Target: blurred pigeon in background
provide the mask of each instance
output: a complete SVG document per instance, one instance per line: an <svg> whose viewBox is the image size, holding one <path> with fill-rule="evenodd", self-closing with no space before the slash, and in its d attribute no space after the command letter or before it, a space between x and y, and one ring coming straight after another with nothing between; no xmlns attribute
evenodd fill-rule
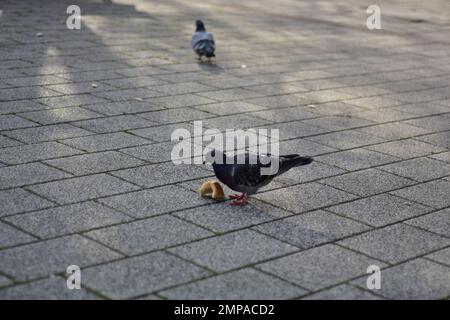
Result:
<svg viewBox="0 0 450 320"><path fill-rule="evenodd" d="M259 189L272 181L275 177L280 175L295 167L310 164L314 160L310 157L303 157L297 154L283 155L277 157L269 155L253 155L256 159L252 164L249 160L251 155L247 152L245 154L245 164L238 164L238 155L235 155L234 158L228 158L225 153L218 150L212 150L210 154L212 166L217 178L231 189L243 193L240 195L233 195L229 197L235 200L230 204L242 206L246 204L248 199L248 195L256 193ZM266 176L260 172L262 167L270 168L272 163L266 160L261 162L262 157L270 158L270 161L278 161L278 171ZM213 159L222 159L218 164Z"/></svg>
<svg viewBox="0 0 450 320"><path fill-rule="evenodd" d="M206 31L204 23L200 20L196 20L196 30L192 37L192 41L191 42L193 50L197 53L199 61L203 57L201 56L206 56L209 60L207 61L211 62L211 57L215 57L215 42L212 33Z"/></svg>

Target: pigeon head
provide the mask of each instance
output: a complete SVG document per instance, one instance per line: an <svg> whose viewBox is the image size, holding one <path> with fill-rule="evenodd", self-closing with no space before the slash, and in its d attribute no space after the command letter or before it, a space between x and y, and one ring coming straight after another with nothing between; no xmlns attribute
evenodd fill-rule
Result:
<svg viewBox="0 0 450 320"><path fill-rule="evenodd" d="M206 31L205 25L204 24L202 20L197 20L196 23L196 32L205 31Z"/></svg>

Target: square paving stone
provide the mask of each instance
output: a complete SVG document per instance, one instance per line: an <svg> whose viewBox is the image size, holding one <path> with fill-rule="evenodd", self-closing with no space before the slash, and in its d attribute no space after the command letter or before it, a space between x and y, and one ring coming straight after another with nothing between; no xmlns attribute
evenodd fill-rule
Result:
<svg viewBox="0 0 450 320"><path fill-rule="evenodd" d="M256 300L267 299L292 299L300 296L306 294L305 290L282 280L253 269L244 269L202 280L182 286L160 292L162 296L171 299L221 300L227 300L252 299Z"/></svg>
<svg viewBox="0 0 450 320"><path fill-rule="evenodd" d="M368 149L392 155L392 156L405 159L429 155L440 152L445 151L445 149L437 146L412 139L405 139L407 140L394 141L376 145L367 147Z"/></svg>
<svg viewBox="0 0 450 320"><path fill-rule="evenodd" d="M174 124L152 127L143 129L139 129L130 131L131 133L136 135L142 137L146 138L152 141L161 142L171 141L171 136L174 131L180 129L185 129L189 131L193 135L194 126L190 124L185 123L179 124Z"/></svg>
<svg viewBox="0 0 450 320"><path fill-rule="evenodd" d="M235 101L231 102L217 103L212 103L204 105L194 107L199 110L206 111L206 112L218 115L227 115L248 112L262 110L266 109L265 108L257 105L241 101Z"/></svg>
<svg viewBox="0 0 450 320"><path fill-rule="evenodd" d="M128 255L134 255L161 249L211 236L213 233L177 218L169 215L165 215L105 228L89 232L85 235L95 240Z"/></svg>
<svg viewBox="0 0 450 320"><path fill-rule="evenodd" d="M295 186L266 192L256 195L255 198L262 200L293 212L298 213L331 205L351 200L356 198L356 196L350 194L318 183L313 182Z"/></svg>
<svg viewBox="0 0 450 320"><path fill-rule="evenodd" d="M122 132L116 132L118 133L102 134L88 136L70 139L62 140L63 143L76 148L89 152L103 151L110 150L118 149L140 145L147 144L151 141L126 133Z"/></svg>
<svg viewBox="0 0 450 320"><path fill-rule="evenodd" d="M29 192L22 189L16 188L18 189L12 189L0 191L0 217L35 210L41 209L53 206L53 203Z"/></svg>
<svg viewBox="0 0 450 320"><path fill-rule="evenodd" d="M450 149L450 131L446 131L446 132L439 133L417 137L416 139L427 142L432 144Z"/></svg>
<svg viewBox="0 0 450 320"><path fill-rule="evenodd" d="M133 167L145 164L145 162L117 151L108 151L96 153L80 155L45 161L45 163L76 175L83 175L104 172Z"/></svg>
<svg viewBox="0 0 450 320"><path fill-rule="evenodd" d="M302 97L297 96L293 95L279 95L281 96L268 97L253 99L247 101L254 104L269 108L279 108L299 106L308 104L309 101Z"/></svg>
<svg viewBox="0 0 450 320"><path fill-rule="evenodd" d="M442 161L444 161L450 163L450 150L449 152L443 152L445 153L436 154L428 157Z"/></svg>
<svg viewBox="0 0 450 320"><path fill-rule="evenodd" d="M130 100L138 98L141 99L154 97L163 96L164 93L159 92L145 88L134 88L130 89L127 89L111 91L103 92L98 92L91 94L97 97L108 99L114 101L123 101Z"/></svg>
<svg viewBox="0 0 450 320"><path fill-rule="evenodd" d="M85 108L99 113L111 116L130 114L134 114L138 113L164 109L164 108L159 106L153 105L146 101L141 101L132 100L128 101L112 102L104 103L87 105Z"/></svg>
<svg viewBox="0 0 450 320"><path fill-rule="evenodd" d="M89 110L78 107L67 107L65 108L55 109L39 111L35 111L31 112L21 113L21 116L44 125L61 123L94 118L98 118L104 116Z"/></svg>
<svg viewBox="0 0 450 320"><path fill-rule="evenodd" d="M129 221L131 218L123 214L94 202L87 201L83 203L53 208L5 218L5 220L22 229L41 238L48 238L60 236L106 226L123 222Z"/></svg>
<svg viewBox="0 0 450 320"><path fill-rule="evenodd" d="M82 151L77 150L57 142L46 142L42 143L6 148L1 150L0 157L0 161L9 164L17 164L61 157L65 157L82 153Z"/></svg>
<svg viewBox="0 0 450 320"><path fill-rule="evenodd" d="M83 270L83 281L87 287L94 289L102 294L114 299L120 299L136 297L169 287L188 282L208 276L210 272L183 260L163 252L158 252L131 258Z"/></svg>
<svg viewBox="0 0 450 320"><path fill-rule="evenodd" d="M13 283L13 281L12 281L8 278L2 275L0 275L0 288L14 284ZM3 291L0 291L0 299L2 299L2 296L1 296L4 291L5 293L5 290L1 290Z"/></svg>
<svg viewBox="0 0 450 320"><path fill-rule="evenodd" d="M102 83L105 83L119 88L126 89L138 87L146 87L164 84L166 84L166 82L149 76L144 76L146 77L125 78L119 79L103 80Z"/></svg>
<svg viewBox="0 0 450 320"><path fill-rule="evenodd" d="M450 268L438 264L424 259L416 259L393 267L382 271L381 289L375 291L388 299L409 300L438 299L443 299L447 298L450 291ZM354 282L362 288L366 287L366 276L361 279Z"/></svg>
<svg viewBox="0 0 450 320"><path fill-rule="evenodd" d="M274 129L279 130L279 134L280 140L290 139L297 138L301 138L322 133L324 133L326 130L322 128L305 124L303 121L296 121L292 122L284 123L279 123L261 126L261 128Z"/></svg>
<svg viewBox="0 0 450 320"><path fill-rule="evenodd" d="M297 120L301 120L319 117L317 114L311 112L309 108L305 106L300 106L298 107L292 107L280 109L272 109L260 111L252 112L248 114L248 115L274 122L280 122Z"/></svg>
<svg viewBox="0 0 450 320"><path fill-rule="evenodd" d="M317 157L317 160L325 163L339 167L343 169L353 171L367 168L393 162L399 160L399 158L394 157L362 148L358 149L354 149L325 155Z"/></svg>
<svg viewBox="0 0 450 320"><path fill-rule="evenodd" d="M424 183L392 192L392 194L414 201L430 206L437 208L444 208L450 205L450 182L443 180L437 180L432 182Z"/></svg>
<svg viewBox="0 0 450 320"><path fill-rule="evenodd" d="M90 300L99 299L96 295L86 289L82 286L80 290L71 290L67 289L66 278L57 276L59 277L51 277L25 284L15 286L4 289L0 291L0 299L5 300Z"/></svg>
<svg viewBox="0 0 450 320"><path fill-rule="evenodd" d="M156 124L156 122L147 120L133 115L122 115L118 116L110 117L75 122L72 124L92 132L101 133L106 133L149 127Z"/></svg>
<svg viewBox="0 0 450 320"><path fill-rule="evenodd" d="M35 123L20 117L13 115L0 115L0 131L5 130L9 130L21 128L37 126L38 124Z"/></svg>
<svg viewBox="0 0 450 320"><path fill-rule="evenodd" d="M356 118L349 116L327 116L329 117L324 117L316 119L306 120L303 122L309 125L317 126L325 129L327 132L332 131L336 131L340 130L351 129L359 127L363 127L369 125L374 124L374 122L366 120Z"/></svg>
<svg viewBox="0 0 450 320"><path fill-rule="evenodd" d="M429 130L422 128L403 123L400 123L390 123L377 125L359 129L360 131L376 136L390 140L394 140L406 138L413 137L426 134L431 133Z"/></svg>
<svg viewBox="0 0 450 320"><path fill-rule="evenodd" d="M23 144L20 142L3 136L0 136L0 148L12 147L17 146Z"/></svg>
<svg viewBox="0 0 450 320"><path fill-rule="evenodd" d="M58 272L65 272L67 267L71 265L77 265L81 268L89 265L107 262L121 257L119 254L93 241L87 239L79 235L74 235L66 237L34 243L0 251L0 262L1 260L0 270L6 274L20 281L26 281L49 275Z"/></svg>
<svg viewBox="0 0 450 320"><path fill-rule="evenodd" d="M431 254L426 256L426 258L430 259L435 261L446 265L450 267L450 247L448 247L448 248L437 251Z"/></svg>
<svg viewBox="0 0 450 320"><path fill-rule="evenodd" d="M168 250L179 256L211 269L219 272L233 269L255 263L282 255L298 250L298 248L279 241L251 230L243 230L211 238L180 246Z"/></svg>
<svg viewBox="0 0 450 320"><path fill-rule="evenodd" d="M35 100L51 108L58 108L71 107L84 106L89 104L102 103L107 102L108 100L88 94L79 94L75 95L67 95L55 97L42 98Z"/></svg>
<svg viewBox="0 0 450 320"><path fill-rule="evenodd" d="M274 147L278 146L280 154L300 154L306 156L316 156L321 154L328 153L336 151L336 149L317 143L304 139L292 139L294 140L281 141Z"/></svg>
<svg viewBox="0 0 450 320"><path fill-rule="evenodd" d="M357 148L362 146L374 144L379 143L385 141L384 139L370 135L360 131L356 130L346 130L348 131L343 131L320 135L316 136L308 137L307 139L312 141L326 145L331 147L343 150Z"/></svg>
<svg viewBox="0 0 450 320"><path fill-rule="evenodd" d="M305 300L378 300L383 299L359 288L347 284L343 284L332 288L324 290L319 292L303 298Z"/></svg>
<svg viewBox="0 0 450 320"><path fill-rule="evenodd" d="M430 131L435 131L433 132L439 131L450 130L450 114L446 113L448 114L440 115L436 115L431 117L427 117L405 121L408 124L427 129Z"/></svg>
<svg viewBox="0 0 450 320"><path fill-rule="evenodd" d="M152 187L184 181L202 178L213 175L210 171L191 165L176 165L170 162L171 163L163 163L116 171L112 173L115 176L144 187Z"/></svg>
<svg viewBox="0 0 450 320"><path fill-rule="evenodd" d="M9 225L2 222L0 222L0 248L4 248L17 245L22 244L36 240L37 239Z"/></svg>
<svg viewBox="0 0 450 320"><path fill-rule="evenodd" d="M323 243L328 242L368 230L369 227L345 218L335 215L331 213L319 210L278 220L273 222L262 224L252 228L263 233L292 244L302 248L309 248Z"/></svg>
<svg viewBox="0 0 450 320"><path fill-rule="evenodd" d="M34 143L47 141L51 141L76 137L84 136L92 134L92 133L83 129L73 126L69 124L61 124L57 125L52 125L15 130L4 133L8 136L26 143Z"/></svg>
<svg viewBox="0 0 450 320"><path fill-rule="evenodd" d="M200 96L219 101L227 101L240 100L259 97L263 96L263 94L257 93L252 91L239 88L235 88L231 89L228 89L215 91L201 92L197 94Z"/></svg>
<svg viewBox="0 0 450 320"><path fill-rule="evenodd" d="M212 113L208 113L190 108L178 108L176 109L169 109L165 110L155 111L139 114L140 117L150 120L153 122L163 124L167 124L179 122L185 122L193 120L198 120L215 117Z"/></svg>
<svg viewBox="0 0 450 320"><path fill-rule="evenodd" d="M420 116L424 116L436 114L445 113L449 111L448 107L435 103L419 103L417 104L412 104L395 107L394 106L393 110L397 110Z"/></svg>
<svg viewBox="0 0 450 320"><path fill-rule="evenodd" d="M210 99L191 94L185 94L181 95L171 96L166 97L152 98L148 99L147 101L153 104L161 106L167 108L176 108L194 106L217 102L214 100Z"/></svg>
<svg viewBox="0 0 450 320"><path fill-rule="evenodd" d="M316 161L306 166L302 166L293 168L279 176L274 180L288 185L302 183L307 182L340 174L345 173L345 171L339 168L325 164Z"/></svg>
<svg viewBox="0 0 450 320"><path fill-rule="evenodd" d="M375 169L367 169L361 171L348 173L343 175L329 178L320 181L321 183L341 189L351 193L366 196L372 195L404 187L413 184L413 181L403 178Z"/></svg>
<svg viewBox="0 0 450 320"><path fill-rule="evenodd" d="M423 214L434 209L421 205L389 194L382 194L380 195L374 196L327 208L327 210L331 211L376 227L380 227L386 225L409 218Z"/></svg>
<svg viewBox="0 0 450 320"><path fill-rule="evenodd" d="M130 148L119 150L124 153L132 156L152 163L165 162L171 161L171 154L175 144L174 142L161 142L163 143L158 143Z"/></svg>
<svg viewBox="0 0 450 320"><path fill-rule="evenodd" d="M403 224L397 224L372 231L350 238L340 241L339 244L354 250L361 252L378 259L392 263L397 263L419 256L446 246L450 245L450 240L428 232Z"/></svg>
<svg viewBox="0 0 450 320"><path fill-rule="evenodd" d="M39 163L29 163L31 164L26 164L4 167L0 168L0 189L4 189L13 187L17 187L27 185L70 177L70 175L65 173L61 171Z"/></svg>
<svg viewBox="0 0 450 320"><path fill-rule="evenodd" d="M258 265L256 267L309 290L319 290L357 277L366 273L367 267L373 264L383 266L384 264L376 260L337 246L332 244L328 244L323 246L318 247L290 255Z"/></svg>
<svg viewBox="0 0 450 320"><path fill-rule="evenodd" d="M450 164L436 160L428 158L418 158L400 162L385 166L380 167L380 169L392 173L418 181L422 182L439 178L444 177L450 175Z"/></svg>
<svg viewBox="0 0 450 320"><path fill-rule="evenodd" d="M85 176L47 183L35 185L29 188L30 190L36 193L54 201L60 204L66 204L98 198L136 190L140 188L136 186L119 179L106 174L97 174L95 175Z"/></svg>
<svg viewBox="0 0 450 320"><path fill-rule="evenodd" d="M175 212L174 215L216 232L225 232L248 227L254 225L288 216L290 213L253 199L252 202L248 205L238 209L227 202L218 203L214 203L210 205L182 211Z"/></svg>
<svg viewBox="0 0 450 320"><path fill-rule="evenodd" d="M214 128L221 130L230 129L236 130L239 129L243 129L254 128L259 126L263 126L269 123L268 121L254 117L252 117L245 115L230 115L228 116L224 116L211 119L207 119L203 120L203 127Z"/></svg>
<svg viewBox="0 0 450 320"><path fill-rule="evenodd" d="M419 227L426 230L445 236L450 238L450 208L449 208L435 212L413 219L406 221L407 224Z"/></svg>
<svg viewBox="0 0 450 320"><path fill-rule="evenodd" d="M151 88L159 92L172 95L181 94L192 93L210 91L215 89L215 88L197 83L189 82L184 83L174 84L169 84L158 86Z"/></svg>
<svg viewBox="0 0 450 320"><path fill-rule="evenodd" d="M205 204L205 202L195 193L177 186L165 186L148 190L144 190L101 199L99 201L109 206L117 209L129 215L140 218L151 216L173 211L194 207ZM173 201L169 200L167 199L173 199Z"/></svg>

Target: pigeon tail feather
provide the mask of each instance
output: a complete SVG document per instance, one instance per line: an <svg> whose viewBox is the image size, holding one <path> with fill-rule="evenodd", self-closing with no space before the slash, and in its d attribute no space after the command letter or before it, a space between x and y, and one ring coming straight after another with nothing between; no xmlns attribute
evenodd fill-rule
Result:
<svg viewBox="0 0 450 320"><path fill-rule="evenodd" d="M289 155L281 155L280 158L280 174L285 172L294 167L300 166L307 165L314 161L312 157L305 156L301 156L297 154L291 154Z"/></svg>

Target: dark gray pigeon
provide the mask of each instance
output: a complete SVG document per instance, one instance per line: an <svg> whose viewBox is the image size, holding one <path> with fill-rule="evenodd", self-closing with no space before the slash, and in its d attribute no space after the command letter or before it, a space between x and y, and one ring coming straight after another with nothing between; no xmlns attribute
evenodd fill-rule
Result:
<svg viewBox="0 0 450 320"><path fill-rule="evenodd" d="M198 56L199 60L201 60L202 56L206 56L210 63L211 57L215 57L215 42L212 33L206 31L204 24L201 20L196 20L196 30L192 37L192 42L191 40L192 47Z"/></svg>
<svg viewBox="0 0 450 320"><path fill-rule="evenodd" d="M251 164L249 160L251 156L247 151L245 154L245 164L238 164L238 154L232 158L227 157L226 154L218 150L214 150L210 152L212 166L217 178L231 189L243 193L240 195L233 195L229 197L235 200L230 204L235 205L246 205L249 195L254 194L261 188L271 182L275 177L280 175L295 167L310 164L314 160L310 157L303 157L297 154L283 155L276 157L269 155L252 155L257 159ZM261 174L261 168L270 168L271 164L268 158L272 161L278 161L278 172L267 175ZM212 159L222 159L222 161L216 161Z"/></svg>

